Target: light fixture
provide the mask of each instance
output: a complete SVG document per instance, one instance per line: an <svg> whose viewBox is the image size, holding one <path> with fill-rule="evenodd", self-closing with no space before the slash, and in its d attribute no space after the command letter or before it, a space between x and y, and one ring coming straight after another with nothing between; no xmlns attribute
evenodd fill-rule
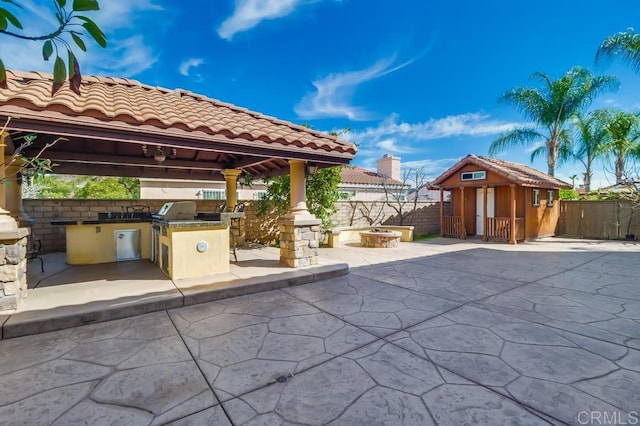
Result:
<svg viewBox="0 0 640 426"><path fill-rule="evenodd" d="M314 163L308 162L307 164L306 162L305 172L305 176L312 179L318 170L318 166Z"/></svg>
<svg viewBox="0 0 640 426"><path fill-rule="evenodd" d="M148 146L145 144L144 143L141 147L143 154L145 157L149 157L150 155L149 156Z"/></svg>
<svg viewBox="0 0 640 426"><path fill-rule="evenodd" d="M240 186L243 187L246 185L247 181L247 177L244 171L239 174L238 179L237 181Z"/></svg>
<svg viewBox="0 0 640 426"><path fill-rule="evenodd" d="M31 180L36 173L37 173L37 169L32 167L23 167L19 172L17 175L17 181L19 185L23 185L23 182L27 184L31 184Z"/></svg>
<svg viewBox="0 0 640 426"><path fill-rule="evenodd" d="M163 163L166 159L164 152L160 146L158 146L155 153L153 157L156 162L160 164L161 163Z"/></svg>
<svg viewBox="0 0 640 426"><path fill-rule="evenodd" d="M171 148L171 150L169 158L171 159L175 159L177 156L177 149L175 148Z"/></svg>

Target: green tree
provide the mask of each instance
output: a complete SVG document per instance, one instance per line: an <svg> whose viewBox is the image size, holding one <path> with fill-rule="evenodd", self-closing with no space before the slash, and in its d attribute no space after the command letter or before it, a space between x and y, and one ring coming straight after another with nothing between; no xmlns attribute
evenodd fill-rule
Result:
<svg viewBox="0 0 640 426"><path fill-rule="evenodd" d="M587 107L598 94L605 90L617 88L618 80L612 76L593 76L590 71L581 67L574 67L557 80L551 80L545 73L537 72L532 75L530 79L539 79L544 83L542 89L521 87L509 90L502 95L500 100L515 105L525 117L534 123L535 127L521 127L515 128L503 134L491 144L489 152L491 156L506 149L521 145L529 146L543 140L544 144L534 150L531 155L531 161L546 152L547 158L548 174L554 176L557 163L568 158L569 154L570 133L567 127L572 117L578 112Z"/></svg>
<svg viewBox="0 0 640 426"><path fill-rule="evenodd" d="M633 158L640 159L640 115L618 110L607 110L606 115L605 127L609 135L609 140L604 148L606 153L613 157L614 161L616 183L622 183L625 177L627 161Z"/></svg>
<svg viewBox="0 0 640 426"><path fill-rule="evenodd" d="M596 56L596 62L606 59L620 58L627 63L638 72L640 72L640 34L636 33L632 28L624 32L620 32L612 35L606 38L599 47Z"/></svg>
<svg viewBox="0 0 640 426"><path fill-rule="evenodd" d="M309 178L306 185L307 207L312 214L322 221L323 226L326 230L331 227L331 218L336 210L335 204L339 197L338 186L341 180L340 173L341 167L328 167L330 168L319 169L313 177ZM290 179L289 175L285 175L265 180L268 184L267 193L264 199L260 200L257 213L259 217L262 217L270 211L274 211L280 215L286 214L290 206Z"/></svg>
<svg viewBox="0 0 640 426"><path fill-rule="evenodd" d="M131 183L127 180L131 178L123 178L107 177L105 178L91 177L82 187L75 191L74 198L91 199L137 199L136 194L131 192Z"/></svg>
<svg viewBox="0 0 640 426"><path fill-rule="evenodd" d="M48 175L35 175L27 185L23 185L23 190L26 192L25 196L42 199L66 199L71 197L76 186L74 181L67 179L61 179L61 176L46 174Z"/></svg>
<svg viewBox="0 0 640 426"><path fill-rule="evenodd" d="M70 38L77 47L83 51L87 49L84 39L85 33L78 29L83 28L100 47L106 47L106 37L100 28L96 25L94 21L78 12L87 12L100 10L98 0L73 0L70 11L67 6L67 0L52 0L58 27L43 35L26 35L21 32L25 29L22 23L7 6L13 6L14 10L22 7L16 0L1 0L7 7L0 7L0 34L28 41L43 41L42 52L43 59L47 61L55 55L53 66L54 82L52 88L52 94L56 93L68 76L71 90L79 94L80 90L81 77L80 66L71 47ZM5 66L0 57L0 87L7 88L7 82ZM67 59L66 64L61 51L66 50Z"/></svg>
<svg viewBox="0 0 640 426"><path fill-rule="evenodd" d="M587 193L591 191L591 179L593 175L592 171L593 163L596 159L604 154L609 135L605 125L607 114L605 110L595 110L586 115L581 114L577 114L574 121L576 131L571 152L572 157L583 164L585 168L584 179L584 186Z"/></svg>

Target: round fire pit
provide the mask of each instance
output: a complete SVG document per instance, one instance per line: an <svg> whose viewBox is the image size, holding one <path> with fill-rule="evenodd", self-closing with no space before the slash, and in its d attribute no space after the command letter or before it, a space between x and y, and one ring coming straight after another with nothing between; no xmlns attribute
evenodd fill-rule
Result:
<svg viewBox="0 0 640 426"><path fill-rule="evenodd" d="M399 246L401 235L401 233L395 231L380 229L372 229L372 230L360 232L361 240L361 246L371 248L394 248Z"/></svg>

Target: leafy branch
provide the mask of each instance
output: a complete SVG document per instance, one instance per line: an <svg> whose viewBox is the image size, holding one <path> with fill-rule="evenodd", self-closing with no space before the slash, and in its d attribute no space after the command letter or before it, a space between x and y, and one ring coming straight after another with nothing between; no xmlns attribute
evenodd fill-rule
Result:
<svg viewBox="0 0 640 426"><path fill-rule="evenodd" d="M42 54L44 61L48 61L55 53L55 59L53 63L53 72L54 82L52 88L52 96L60 89L65 80L69 79L70 87L76 94L80 94L80 85L82 78L79 64L70 44L64 37L67 33L79 49L83 51L88 50L84 41L85 33L77 30L79 27L83 28L96 43L103 48L107 45L106 36L94 21L83 15L77 14L77 12L87 12L100 10L98 0L73 0L70 11L67 7L67 0L54 0L55 14L58 23L58 27L48 34L31 36L21 33L15 30L24 30L23 24L14 14L4 7L0 7L0 34L28 41L44 41L42 48ZM0 88L8 88L5 65L0 58ZM0 0L1 3L6 3L22 10L21 4L14 0ZM62 49L67 51L67 63L61 56Z"/></svg>

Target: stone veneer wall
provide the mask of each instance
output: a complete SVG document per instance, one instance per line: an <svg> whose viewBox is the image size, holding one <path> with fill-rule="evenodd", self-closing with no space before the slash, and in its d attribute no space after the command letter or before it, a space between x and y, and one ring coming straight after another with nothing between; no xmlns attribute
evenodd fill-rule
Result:
<svg viewBox="0 0 640 426"><path fill-rule="evenodd" d="M27 237L23 237L17 240L0 240L0 311L13 310L17 308L20 303L26 296L27 289L26 276L26 255Z"/></svg>
<svg viewBox="0 0 640 426"><path fill-rule="evenodd" d="M67 200L51 199L45 200L27 199L23 201L25 213L36 221L32 228L33 236L42 242L42 252L66 251L66 246L64 226L51 225L50 221L56 219L79 220L96 219L99 212L120 212L121 206L142 205L149 205L152 211L158 211L167 200L83 200L71 199ZM333 218L334 227L381 225L399 225L399 219L393 209L382 202L341 201L337 203L338 210ZM264 218L258 218L255 206L249 201L244 201L246 218L242 222L241 228L246 240L269 244L278 242L279 225L277 216L271 214ZM413 234L440 233L439 202L419 202L414 217L406 217L404 224L416 226ZM222 201L214 200L196 200L198 212L215 212ZM445 214L451 214L450 202L445 202ZM378 219L370 224L367 215L372 219ZM406 210L411 210L411 206L407 203Z"/></svg>

